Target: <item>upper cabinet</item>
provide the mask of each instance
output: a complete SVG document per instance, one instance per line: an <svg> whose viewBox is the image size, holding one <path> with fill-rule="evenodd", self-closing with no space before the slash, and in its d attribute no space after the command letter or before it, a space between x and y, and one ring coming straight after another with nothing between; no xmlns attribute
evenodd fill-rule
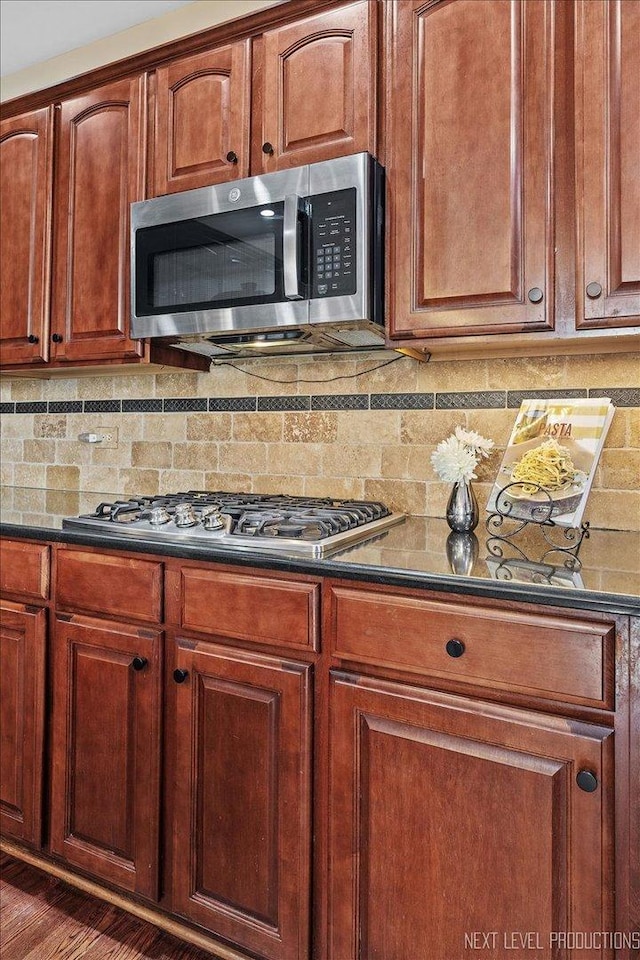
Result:
<svg viewBox="0 0 640 960"><path fill-rule="evenodd" d="M638 323L640 319L640 6L636 0L579 0L576 6L576 126L577 246L576 315L578 327L612 327Z"/></svg>
<svg viewBox="0 0 640 960"><path fill-rule="evenodd" d="M362 0L265 33L257 45L257 76L262 82L255 85L252 167L254 173L269 172L363 151L375 152L377 14L376 3Z"/></svg>
<svg viewBox="0 0 640 960"><path fill-rule="evenodd" d="M196 188L245 176L249 173L250 79L250 41L246 40L208 52L170 62L156 72L156 108L154 146L154 194L159 195Z"/></svg>
<svg viewBox="0 0 640 960"><path fill-rule="evenodd" d="M1 362L28 364L48 359L48 345L51 183L52 161L52 109L48 107L1 122L0 128L0 253L3 279L0 288L0 336Z"/></svg>
<svg viewBox="0 0 640 960"><path fill-rule="evenodd" d="M131 202L144 198L146 89L144 77L136 77L101 87L86 95L63 102L57 111L56 124L57 143L55 180L53 288L51 327L51 353L53 358L76 361L134 356L142 353L142 341L129 339L127 335L130 310L129 209Z"/></svg>
<svg viewBox="0 0 640 960"><path fill-rule="evenodd" d="M438 0L405 0L388 6L387 158L390 241L388 265L390 276L389 316L391 337L437 337L553 329L554 296L552 206L553 199L552 102L554 5L546 0L528 4L506 0L442 2Z"/></svg>

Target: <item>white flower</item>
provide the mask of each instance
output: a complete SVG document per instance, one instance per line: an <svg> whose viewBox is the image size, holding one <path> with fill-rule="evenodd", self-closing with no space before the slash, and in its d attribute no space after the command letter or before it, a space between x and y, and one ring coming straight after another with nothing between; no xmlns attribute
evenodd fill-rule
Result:
<svg viewBox="0 0 640 960"><path fill-rule="evenodd" d="M471 449L466 446L455 436L451 436L440 442L431 457L433 468L441 480L448 482L458 482L462 480L476 479L475 469L477 462L477 456Z"/></svg>
<svg viewBox="0 0 640 960"><path fill-rule="evenodd" d="M484 458L488 457L494 446L494 441L483 437L475 431L466 430L458 425L455 429L455 435L461 443L470 448L479 455Z"/></svg>
<svg viewBox="0 0 640 960"><path fill-rule="evenodd" d="M494 445L493 441L483 437L475 431L470 431L458 426L453 434L439 443L430 458L435 472L442 481L455 483L464 480L476 479L475 469L481 457L488 457Z"/></svg>

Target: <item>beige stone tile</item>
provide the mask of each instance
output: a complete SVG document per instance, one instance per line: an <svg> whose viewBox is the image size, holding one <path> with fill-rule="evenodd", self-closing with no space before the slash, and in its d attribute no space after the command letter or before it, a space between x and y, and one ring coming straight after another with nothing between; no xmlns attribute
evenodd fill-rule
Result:
<svg viewBox="0 0 640 960"><path fill-rule="evenodd" d="M436 476L431 463L431 455L434 449L432 445L427 446L413 445L408 448L408 477L415 480L423 480L426 482L433 482Z"/></svg>
<svg viewBox="0 0 640 960"><path fill-rule="evenodd" d="M587 502L585 514L585 519L589 521L592 527L616 530L640 530L640 492L625 490L596 490L592 489Z"/></svg>
<svg viewBox="0 0 640 960"><path fill-rule="evenodd" d="M14 464L8 462L0 461L0 484L3 486L12 486L16 483L15 479Z"/></svg>
<svg viewBox="0 0 640 960"><path fill-rule="evenodd" d="M309 384L302 384L303 389L298 389L298 365L295 357L280 359L252 361L245 363L247 395L270 396L305 394L311 392L308 388Z"/></svg>
<svg viewBox="0 0 640 960"><path fill-rule="evenodd" d="M204 485L203 489L214 491L233 492L252 492L253 488L252 484L253 478L247 474L218 471L214 472L207 471L204 475Z"/></svg>
<svg viewBox="0 0 640 960"><path fill-rule="evenodd" d="M408 514L421 516L425 514L426 500L426 484L413 481L378 479L364 479L364 495L366 499L382 501L393 511L403 512Z"/></svg>
<svg viewBox="0 0 640 960"><path fill-rule="evenodd" d="M436 361L432 359L426 364L415 361L418 365L417 370L417 392L458 392L481 391L489 389L489 385L486 360L446 361Z"/></svg>
<svg viewBox="0 0 640 960"><path fill-rule="evenodd" d="M231 438L232 430L232 414L225 412L189 413L186 418L186 437L188 441L206 441L227 440Z"/></svg>
<svg viewBox="0 0 640 960"><path fill-rule="evenodd" d="M77 378L70 378L56 377L45 382L45 389L46 399L52 401L57 401L72 400L77 398L78 382Z"/></svg>
<svg viewBox="0 0 640 960"><path fill-rule="evenodd" d="M304 479L303 495L313 497L330 497L338 499L364 499L364 479L353 477L328 478L324 477L309 477Z"/></svg>
<svg viewBox="0 0 640 960"><path fill-rule="evenodd" d="M0 451L0 462L21 462L23 459L23 441L20 439L11 439L3 437L1 442Z"/></svg>
<svg viewBox="0 0 640 960"><path fill-rule="evenodd" d="M337 413L337 440L341 443L356 443L392 444L399 442L401 417L400 411L379 410L353 411L341 411Z"/></svg>
<svg viewBox="0 0 640 960"><path fill-rule="evenodd" d="M161 470L159 479L161 491L180 492L190 490L200 490L205 489L204 484L204 476L203 471L195 470Z"/></svg>
<svg viewBox="0 0 640 960"><path fill-rule="evenodd" d="M338 425L337 414L329 411L311 411L307 412L289 412L284 414L283 429L283 439L288 443L307 443L311 442L324 443L332 443L337 439Z"/></svg>
<svg viewBox="0 0 640 960"><path fill-rule="evenodd" d="M41 401L44 396L44 381L40 380L36 380L17 378L12 381L11 400L16 402Z"/></svg>
<svg viewBox="0 0 640 960"><path fill-rule="evenodd" d="M617 408L614 413L613 419L606 437L605 448L624 448L627 444L627 439L630 429L630 408Z"/></svg>
<svg viewBox="0 0 640 960"><path fill-rule="evenodd" d="M117 380L113 377L88 376L78 377L77 386L77 395L79 399L110 399L119 396L115 388Z"/></svg>
<svg viewBox="0 0 640 960"><path fill-rule="evenodd" d="M173 373L159 374L155 377L155 389L157 397L170 398L180 397L191 398L199 396L198 392L198 374L194 372L171 372Z"/></svg>
<svg viewBox="0 0 640 960"><path fill-rule="evenodd" d="M293 476L266 475L253 478L253 492L263 494L282 494L296 496L302 496L304 493L304 488L305 478L301 476Z"/></svg>
<svg viewBox="0 0 640 960"><path fill-rule="evenodd" d="M454 430L456 426L466 427L466 411L434 410L411 410L401 412L399 439L401 443L422 445L433 444L434 448L442 440L449 436Z"/></svg>
<svg viewBox="0 0 640 960"><path fill-rule="evenodd" d="M119 471L119 486L123 495L129 496L142 495L147 495L152 496L160 493L159 471L151 469L130 469L123 469Z"/></svg>
<svg viewBox="0 0 640 960"><path fill-rule="evenodd" d="M56 443L54 439L26 439L23 445L23 458L25 462L46 463L56 463L55 453Z"/></svg>
<svg viewBox="0 0 640 960"><path fill-rule="evenodd" d="M154 440L173 442L184 442L186 439L186 427L187 419L183 413L175 413L171 414L154 414L145 415L143 423L143 435L144 439L149 441Z"/></svg>
<svg viewBox="0 0 640 960"><path fill-rule="evenodd" d="M568 384L567 379L567 371L568 357L561 356L551 356L493 359L487 361L487 388L494 390L502 389L509 390L552 389L556 387L561 390L571 386L583 387L587 384Z"/></svg>
<svg viewBox="0 0 640 960"><path fill-rule="evenodd" d="M13 414L0 417L0 432L3 439L24 439L31 438L39 435L34 433L34 427L36 418L30 414Z"/></svg>
<svg viewBox="0 0 640 960"><path fill-rule="evenodd" d="M14 380L0 374L0 402L11 402L12 388Z"/></svg>
<svg viewBox="0 0 640 960"><path fill-rule="evenodd" d="M616 449L610 450L604 449L601 455L599 468L601 475L601 485L604 489L615 490L640 490L640 450L625 449L621 450Z"/></svg>
<svg viewBox="0 0 640 960"><path fill-rule="evenodd" d="M151 398L155 397L156 381L157 377L149 374L128 375L120 377L115 382L114 387L117 396L122 399L128 399Z"/></svg>
<svg viewBox="0 0 640 960"><path fill-rule="evenodd" d="M66 438L67 434L67 416L58 414L38 414L33 417L33 422L32 435L37 438Z"/></svg>
<svg viewBox="0 0 640 960"><path fill-rule="evenodd" d="M91 453L90 462L94 465L101 465L117 467L127 467L131 466L131 444L123 442L119 442L117 449L102 448L99 444L92 445L90 449Z"/></svg>
<svg viewBox="0 0 640 960"><path fill-rule="evenodd" d="M188 443L173 444L173 469L182 470L216 471L218 464L218 444L214 442Z"/></svg>
<svg viewBox="0 0 640 960"><path fill-rule="evenodd" d="M172 443L165 441L138 441L131 444L131 466L135 468L148 467L156 469L172 467Z"/></svg>
<svg viewBox="0 0 640 960"><path fill-rule="evenodd" d="M80 473L80 468L77 466L60 466L48 465L46 468L46 481L47 487L62 489L75 490L79 489Z"/></svg>
<svg viewBox="0 0 640 960"><path fill-rule="evenodd" d="M627 444L629 447L636 448L640 447L640 408L628 408L627 413L628 419L627 440Z"/></svg>
<svg viewBox="0 0 640 960"><path fill-rule="evenodd" d="M368 477L375 478L380 477L382 460L382 445L366 444L351 444L337 443L323 447L321 472L324 476L347 477Z"/></svg>
<svg viewBox="0 0 640 960"><path fill-rule="evenodd" d="M433 481L426 484L426 514L431 517L441 518L445 516L446 508L452 488L452 484L439 481Z"/></svg>
<svg viewBox="0 0 640 960"><path fill-rule="evenodd" d="M481 410L467 410L467 429L475 431L488 439L492 439L497 447L505 447L511 434L518 412L514 409L485 409Z"/></svg>
<svg viewBox="0 0 640 960"><path fill-rule="evenodd" d="M248 382L248 377L244 370L231 365L214 365L208 373L198 373L198 396L215 397L233 397L249 395Z"/></svg>
<svg viewBox="0 0 640 960"><path fill-rule="evenodd" d="M270 444L267 448L267 460L266 469L259 472L273 475L308 476L317 475L323 472L321 445L317 444L301 444Z"/></svg>
<svg viewBox="0 0 640 960"><path fill-rule="evenodd" d="M362 360L357 362L357 371L359 375L354 385L357 384L357 391L361 393L411 393L418 392L417 387L418 370L420 363L414 359L405 355L394 352L385 351L378 354L371 354L366 361ZM351 392L349 391L335 391L339 392Z"/></svg>
<svg viewBox="0 0 640 960"><path fill-rule="evenodd" d="M234 443L219 443L219 471L234 474L264 474L266 470L267 446L262 443Z"/></svg>
<svg viewBox="0 0 640 960"><path fill-rule="evenodd" d="M144 433L144 414L140 413L127 413L115 417L110 425L114 425L118 428L119 441L125 441L130 442L143 439ZM148 416L153 416L153 414L148 414Z"/></svg>
<svg viewBox="0 0 640 960"><path fill-rule="evenodd" d="M402 446L392 445L382 447L381 477L387 479L406 479L410 477L409 468L409 461L410 447L406 445Z"/></svg>
<svg viewBox="0 0 640 960"><path fill-rule="evenodd" d="M84 493L88 491L121 493L120 485L119 469L114 466L110 466L82 465L79 470L80 476L78 488Z"/></svg>
<svg viewBox="0 0 640 960"><path fill-rule="evenodd" d="M359 378L354 378L357 368L357 363L352 357L326 356L319 356L304 359L299 357L298 373L300 386L298 392L302 394L319 395L331 395L357 392Z"/></svg>
<svg viewBox="0 0 640 960"><path fill-rule="evenodd" d="M637 387L640 380L640 353L630 354L597 354L571 358L567 360L567 387L587 387L596 388L617 386L622 387Z"/></svg>
<svg viewBox="0 0 640 960"><path fill-rule="evenodd" d="M77 441L61 439L56 441L55 463L65 465L73 465L90 464L92 457L92 452L91 445L85 444Z"/></svg>
<svg viewBox="0 0 640 960"><path fill-rule="evenodd" d="M255 441L278 442L282 439L283 425L283 414L278 412L239 412L233 414L232 436L234 440L243 441Z"/></svg>

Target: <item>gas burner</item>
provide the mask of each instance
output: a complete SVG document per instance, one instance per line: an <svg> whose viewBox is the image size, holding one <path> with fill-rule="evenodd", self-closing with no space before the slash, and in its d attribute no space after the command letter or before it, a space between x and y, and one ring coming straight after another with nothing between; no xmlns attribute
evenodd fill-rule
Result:
<svg viewBox="0 0 640 960"><path fill-rule="evenodd" d="M174 539L183 544L242 551L268 552L285 555L320 557L329 555L361 541L379 537L389 527L403 520L405 515L392 513L382 502L261 494L190 490L182 492L152 496L134 496L127 499L99 503L94 512L63 520L63 527L70 529L94 529L101 534L164 542Z"/></svg>

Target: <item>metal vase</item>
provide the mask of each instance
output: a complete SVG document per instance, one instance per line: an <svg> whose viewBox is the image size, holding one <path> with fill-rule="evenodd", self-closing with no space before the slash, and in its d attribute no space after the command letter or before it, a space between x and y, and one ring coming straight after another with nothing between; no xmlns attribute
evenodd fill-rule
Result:
<svg viewBox="0 0 640 960"><path fill-rule="evenodd" d="M479 542L477 536L473 533L464 533L452 531L447 537L446 546L446 552L452 572L457 575L466 576L471 575L479 553Z"/></svg>
<svg viewBox="0 0 640 960"><path fill-rule="evenodd" d="M464 533L471 532L476 528L479 520L479 513L478 504L470 482L462 479L454 484L446 509L446 520L452 531Z"/></svg>

